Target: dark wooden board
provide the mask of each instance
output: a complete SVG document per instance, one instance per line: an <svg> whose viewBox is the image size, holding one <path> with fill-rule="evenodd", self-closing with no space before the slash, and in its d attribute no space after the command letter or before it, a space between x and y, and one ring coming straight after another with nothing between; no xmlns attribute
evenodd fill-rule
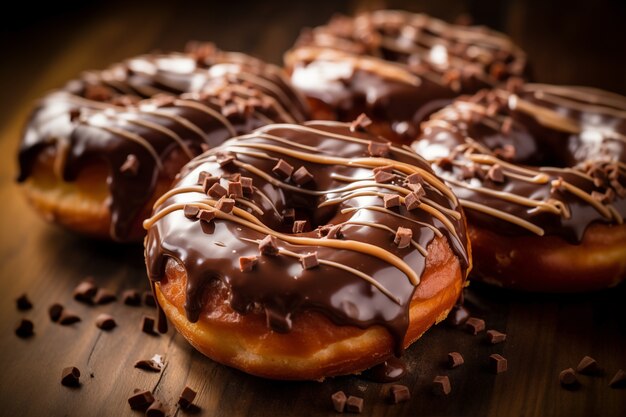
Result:
<svg viewBox="0 0 626 417"><path fill-rule="evenodd" d="M376 2L318 1L300 5L284 2L239 2L191 5L170 3L135 6L102 2L90 7L76 3L50 18L38 16L34 23L11 23L6 44L4 65L0 66L0 202L0 416L142 415L131 411L126 401L134 388L151 389L157 398L170 405L170 415L187 415L173 406L185 384L197 390L198 415L219 416L334 415L328 397L337 390L365 397L365 415L438 415L611 416L626 415L626 390L609 389L608 382L618 368L626 369L626 286L588 295L535 295L507 292L472 284L467 293L467 303L474 314L485 319L488 326L508 333L508 342L491 347L483 337L437 325L405 353L410 372L401 382L412 388L412 401L401 405L389 405L386 386L355 377L342 377L320 382L281 382L259 379L220 365L198 354L175 332L153 337L138 331L142 315L155 315L151 308L125 306L120 302L92 308L72 300L71 290L84 276L93 275L99 285L121 293L125 288L147 288L141 247L90 241L46 225L29 210L14 182L16 145L32 100L87 68L99 68L123 58L154 49L177 49L188 39L212 39L225 49L244 50L278 63L302 26L323 23L333 12L355 10ZM582 2L508 2L486 1L390 2L390 6L424 10L451 20L461 12L472 12L478 21L509 31L528 52L534 64L536 78L543 81L588 84L626 93L626 60L621 22L626 16L623 4L606 0L587 11ZM595 357L606 372L598 377L582 377L578 391L563 390L558 383L558 371L576 364L585 354ZM83 320L67 328L50 322L46 308L57 301L76 311ZM167 366L159 375L132 368L134 361L165 354ZM81 388L69 389L59 383L63 366L77 365L83 374ZM432 380L438 373L450 376L453 393L447 398L434 397L430 391ZM23 316L35 321L35 336L25 341L14 336L14 324ZM500 353L509 360L509 371L497 376L488 372L487 361L490 353ZM103 311L116 317L119 327L104 333L94 326L95 317ZM448 351L460 351L467 363L456 370L446 370L445 359ZM34 303L34 310L18 313L13 300L25 291ZM16 18L27 18L29 11L24 5Z"/></svg>

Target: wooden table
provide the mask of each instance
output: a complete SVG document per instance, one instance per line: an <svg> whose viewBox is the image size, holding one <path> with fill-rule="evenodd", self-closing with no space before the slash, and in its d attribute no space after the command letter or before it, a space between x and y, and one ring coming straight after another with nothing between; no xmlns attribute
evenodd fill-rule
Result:
<svg viewBox="0 0 626 417"><path fill-rule="evenodd" d="M93 275L98 284L119 293L126 288L147 288L141 247L116 245L86 240L44 224L25 204L14 181L16 145L32 100L85 69L96 68L151 49L180 49L187 39L213 39L224 49L241 50L278 62L281 54L292 42L301 26L323 23L334 11L349 11L361 6L347 1L318 1L296 8L277 2L232 2L212 7L169 4L136 7L104 2L89 8L76 3L46 19L34 12L34 23L27 25L12 20L3 28L5 56L0 74L3 84L0 97L0 193L2 203L0 221L0 416L141 415L130 410L126 400L135 388L150 389L162 401L170 405L170 415L189 415L173 406L185 384L198 390L196 415L219 416L334 415L328 397L337 390L365 397L364 415L440 415L609 416L626 415L626 390L609 389L608 381L618 368L626 369L626 285L601 293L571 296L549 296L518 294L472 285L467 294L467 302L474 315L484 318L488 327L508 333L507 343L491 346L481 337L438 325L405 353L410 373L401 381L412 389L411 402L391 406L386 398L388 386L353 377L336 378L325 382L275 382L255 378L217 364L197 353L175 332L151 337L138 331L142 315L155 315L151 308L125 306L120 302L92 308L72 300L71 290L84 276ZM528 52L535 65L535 77L541 81L589 84L626 93L626 58L623 43L624 6L607 0L586 12L582 2L478 2L441 1L411 6L450 19L463 12L472 12L478 20L509 31ZM581 377L581 388L571 391L560 388L557 375L563 368L574 367L585 354L595 357L606 372L600 377ZM47 308L56 301L79 313L83 322L63 327L48 320ZM167 366L161 373L149 373L133 368L134 361L165 354ZM59 384L62 367L75 365L82 371L81 388L70 389ZM434 397L430 391L433 377L442 373L451 377L452 393L448 398ZM496 376L488 372L486 365L490 353L500 353L508 359L510 371ZM25 341L14 336L14 324L24 316L35 322L35 336ZM119 326L108 333L95 328L94 319L102 311L116 316ZM460 351L467 364L452 371L443 366L448 351ZM14 299L25 291L34 303L32 311L17 312ZM22 5L15 19L31 16L30 5ZM403 1L389 3L393 6L412 5ZM563 26L553 27L557 17Z"/></svg>

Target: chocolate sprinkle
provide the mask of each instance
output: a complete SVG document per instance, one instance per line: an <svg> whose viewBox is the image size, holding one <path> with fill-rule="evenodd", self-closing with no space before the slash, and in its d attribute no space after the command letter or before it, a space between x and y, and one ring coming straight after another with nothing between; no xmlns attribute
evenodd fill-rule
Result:
<svg viewBox="0 0 626 417"><path fill-rule="evenodd" d="M393 384L390 390L391 394L391 398L394 404L397 404L402 402L406 402L410 400L410 392L407 386L403 385Z"/></svg>
<svg viewBox="0 0 626 417"><path fill-rule="evenodd" d="M78 387L80 384L80 370L75 367L67 367L62 370L61 384L65 386L72 387Z"/></svg>
<svg viewBox="0 0 626 417"><path fill-rule="evenodd" d="M117 300L117 296L113 292L109 290L104 288L99 288L101 289L98 289L93 299L93 302L97 305L101 305L110 303Z"/></svg>
<svg viewBox="0 0 626 417"><path fill-rule="evenodd" d="M31 337L34 333L34 325L32 321L28 319L21 319L18 323L15 329L15 333L18 337L22 338L26 338Z"/></svg>
<svg viewBox="0 0 626 417"><path fill-rule="evenodd" d="M626 388L626 372L625 372L621 369L619 369L613 377L609 383L610 388Z"/></svg>
<svg viewBox="0 0 626 417"><path fill-rule="evenodd" d="M196 220L200 209L197 206L193 205L185 204L183 212L185 217L192 220Z"/></svg>
<svg viewBox="0 0 626 417"><path fill-rule="evenodd" d="M370 156L377 157L384 157L389 155L391 147L391 144L389 143L378 142L370 141L368 147L368 151Z"/></svg>
<svg viewBox="0 0 626 417"><path fill-rule="evenodd" d="M150 391L144 391L135 389L133 395L127 399L131 409L136 410L145 410L151 404L155 401L153 396Z"/></svg>
<svg viewBox="0 0 626 417"><path fill-rule="evenodd" d="M346 409L348 412L355 413L361 413L363 409L363 402L364 402L363 398L356 396L350 396L347 398L346 405Z"/></svg>
<svg viewBox="0 0 626 417"><path fill-rule="evenodd" d="M96 326L101 329L104 330L110 330L117 326L117 324L115 320L111 315L103 313L103 314L98 315L96 319Z"/></svg>
<svg viewBox="0 0 626 417"><path fill-rule="evenodd" d="M272 171L278 176L283 179L288 179L292 174L294 169L293 166L292 166L282 159L279 159L278 163L272 168Z"/></svg>
<svg viewBox="0 0 626 417"><path fill-rule="evenodd" d="M560 384L563 386L572 386L578 384L578 380L576 376L575 372L571 367L560 372L559 377Z"/></svg>
<svg viewBox="0 0 626 417"><path fill-rule="evenodd" d="M391 208L400 206L400 196L397 194L384 194L383 197L383 203L385 208Z"/></svg>
<svg viewBox="0 0 626 417"><path fill-rule="evenodd" d="M219 184L219 177L214 176L207 173L207 172L204 171L200 173L199 177L199 181L201 181L200 185L201 184L203 188L203 192L208 195L210 190L215 184Z"/></svg>
<svg viewBox="0 0 626 417"><path fill-rule="evenodd" d="M207 223L210 223L216 216L216 214L214 210L209 210L201 209L198 214L198 219Z"/></svg>
<svg viewBox="0 0 626 417"><path fill-rule="evenodd" d="M276 238L272 235L268 235L259 242L259 250L261 254L269 256L277 256L279 253L279 251Z"/></svg>
<svg viewBox="0 0 626 417"><path fill-rule="evenodd" d="M407 247L410 246L412 238L413 233L411 229L399 226L397 230L395 235L394 242L398 246L399 250Z"/></svg>
<svg viewBox="0 0 626 417"><path fill-rule="evenodd" d="M424 182L424 180L422 176L418 173L412 173L406 177L405 182L408 184L423 184Z"/></svg>
<svg viewBox="0 0 626 417"><path fill-rule="evenodd" d="M226 213L230 213L232 212L234 207L235 207L235 200L231 198L221 197L223 198L220 198L215 206L215 209Z"/></svg>
<svg viewBox="0 0 626 417"><path fill-rule="evenodd" d="M49 307L48 312L51 321L54 322L58 322L64 309L64 308L61 304L57 303L55 303Z"/></svg>
<svg viewBox="0 0 626 417"><path fill-rule="evenodd" d="M125 290L122 294L122 299L124 304L130 306L137 306L141 305L141 297L138 291L133 289L128 289L130 290Z"/></svg>
<svg viewBox="0 0 626 417"><path fill-rule="evenodd" d="M462 355L458 352L451 352L449 353L448 354L448 367L451 369L458 367L464 364L464 359Z"/></svg>
<svg viewBox="0 0 626 417"><path fill-rule="evenodd" d="M27 295L28 294L23 294L17 298L16 301L16 306L19 311L26 311L32 309L33 306Z"/></svg>
<svg viewBox="0 0 626 417"><path fill-rule="evenodd" d="M416 193L412 192L405 196L405 198L404 202L407 209L408 211L413 210L417 208L421 205L420 197Z"/></svg>
<svg viewBox="0 0 626 417"><path fill-rule="evenodd" d="M449 395L451 391L451 387L450 382L448 376L443 376L439 375L434 378L433 382L433 386L432 390L435 395L444 396Z"/></svg>
<svg viewBox="0 0 626 417"><path fill-rule="evenodd" d="M243 190L242 183L239 181L229 181L228 184L228 195L232 198L242 198L243 196Z"/></svg>
<svg viewBox="0 0 626 417"><path fill-rule="evenodd" d="M296 184L301 186L306 184L310 182L314 179L313 175L303 166L302 166L292 174L292 179Z"/></svg>
<svg viewBox="0 0 626 417"><path fill-rule="evenodd" d="M301 233L303 232L307 222L305 221L307 220L298 220L294 222L292 230L292 233L296 234Z"/></svg>
<svg viewBox="0 0 626 417"><path fill-rule="evenodd" d="M394 180L396 176L395 174L380 170L379 171L375 173L374 178L375 182L380 183L388 183Z"/></svg>
<svg viewBox="0 0 626 417"><path fill-rule="evenodd" d="M318 266L319 262L317 256L317 252L313 252L300 256L300 260L304 269L310 269Z"/></svg>
<svg viewBox="0 0 626 417"><path fill-rule="evenodd" d="M502 356L498 354L493 354L489 356L489 362L491 370L494 374L499 374L507 371L508 366L507 359Z"/></svg>
<svg viewBox="0 0 626 417"><path fill-rule="evenodd" d="M496 330L488 330L487 333L487 338L490 344L496 344L501 343L505 341L507 335Z"/></svg>
<svg viewBox="0 0 626 417"><path fill-rule="evenodd" d="M227 191L222 185L218 183L214 183L209 189L207 193L207 195L215 199L218 199L227 195Z"/></svg>
<svg viewBox="0 0 626 417"><path fill-rule="evenodd" d="M128 176L136 176L139 170L139 162L137 158L134 154L128 154L125 161L120 167L120 172Z"/></svg>
<svg viewBox="0 0 626 417"><path fill-rule="evenodd" d="M467 331L472 334L475 335L485 330L485 324L484 320L473 317L469 317L471 318L468 318L465 324Z"/></svg>
<svg viewBox="0 0 626 417"><path fill-rule="evenodd" d="M189 408L192 404L197 394L196 391L195 391L188 386L185 386L185 387L179 397L178 403L181 408L185 409Z"/></svg>

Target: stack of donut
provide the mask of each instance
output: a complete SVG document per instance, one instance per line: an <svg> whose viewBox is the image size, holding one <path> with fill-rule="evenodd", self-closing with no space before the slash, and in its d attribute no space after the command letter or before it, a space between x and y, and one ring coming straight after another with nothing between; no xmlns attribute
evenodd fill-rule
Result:
<svg viewBox="0 0 626 417"><path fill-rule="evenodd" d="M160 310L192 345L214 360L266 378L315 379L359 372L399 355L433 324L443 320L460 297L473 264L476 278L501 286L534 291L583 291L614 286L626 275L626 97L587 88L526 84L519 79L527 73L526 55L505 35L485 28L451 25L425 15L396 11L379 11L352 17L334 17L329 24L304 33L285 57L286 71L246 55L220 51L208 44L194 43L188 52L139 56L99 72L89 72L42 99L31 115L19 150L20 180L28 200L45 218L83 234L122 241L145 239L147 269Z"/></svg>

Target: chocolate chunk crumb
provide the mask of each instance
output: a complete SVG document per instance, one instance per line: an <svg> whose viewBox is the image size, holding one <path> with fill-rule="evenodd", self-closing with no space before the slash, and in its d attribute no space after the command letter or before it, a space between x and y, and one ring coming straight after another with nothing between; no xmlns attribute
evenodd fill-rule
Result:
<svg viewBox="0 0 626 417"><path fill-rule="evenodd" d="M198 175L198 177L197 182L196 180L197 185L204 185L205 181L205 179L212 176L209 172L205 171L201 171Z"/></svg>
<svg viewBox="0 0 626 417"><path fill-rule="evenodd" d="M156 307L156 301L154 295L151 291L145 291L143 294L143 301L144 305L151 307Z"/></svg>
<svg viewBox="0 0 626 417"><path fill-rule="evenodd" d="M330 225L330 227L327 232L325 237L328 239L341 239L343 236L341 232L342 226L343 225Z"/></svg>
<svg viewBox="0 0 626 417"><path fill-rule="evenodd" d="M147 360L143 359L145 360L140 360L135 363L133 367L147 371L154 372L160 372L162 368L162 365L151 359Z"/></svg>
<svg viewBox="0 0 626 417"><path fill-rule="evenodd" d="M73 296L75 300L83 302L89 304L93 304L93 298L97 291L97 287L91 278L87 278L76 286L73 292Z"/></svg>
<svg viewBox="0 0 626 417"><path fill-rule="evenodd" d="M411 192L405 196L404 201L407 210L411 211L417 208L421 205L421 203L419 195L413 192Z"/></svg>
<svg viewBox="0 0 626 417"><path fill-rule="evenodd" d="M392 385L390 390L391 394L391 398L394 404L398 404L399 403L408 401L410 398L410 392L407 386L403 385L396 384Z"/></svg>
<svg viewBox="0 0 626 417"><path fill-rule="evenodd" d="M423 184L424 181L422 176L418 173L414 173L409 175L408 175L405 180L406 183L409 184Z"/></svg>
<svg viewBox="0 0 626 417"><path fill-rule="evenodd" d="M135 389L133 395L127 399L131 409L136 410L145 410L151 404L155 401L153 396L151 392L143 390Z"/></svg>
<svg viewBox="0 0 626 417"><path fill-rule="evenodd" d="M505 341L507 335L496 330L488 330L487 333L487 338L490 344L496 344L501 343Z"/></svg>
<svg viewBox="0 0 626 417"><path fill-rule="evenodd" d="M334 225L329 224L328 225L320 226L316 229L318 237L320 238L325 237L333 226Z"/></svg>
<svg viewBox="0 0 626 417"><path fill-rule="evenodd" d="M122 299L124 304L130 306L139 306L141 303L141 297L138 291L133 289L128 289L130 290L125 290L122 294Z"/></svg>
<svg viewBox="0 0 626 417"><path fill-rule="evenodd" d="M65 386L72 387L76 387L80 385L80 372L78 368L74 367L67 367L62 370L61 384Z"/></svg>
<svg viewBox="0 0 626 417"><path fill-rule="evenodd" d="M449 325L457 327L464 324L469 318L469 311L463 306L458 304L453 307L449 313L446 321Z"/></svg>
<svg viewBox="0 0 626 417"><path fill-rule="evenodd" d="M288 163L282 159L279 159L278 163L272 168L272 170L275 174L283 179L288 179L292 174L294 170L293 166L292 166Z"/></svg>
<svg viewBox="0 0 626 417"><path fill-rule="evenodd" d="M115 320L111 315L102 313L104 314L102 314L98 315L96 319L96 326L101 329L104 330L110 330L114 328L117 324Z"/></svg>
<svg viewBox="0 0 626 417"><path fill-rule="evenodd" d="M124 163L120 167L120 172L125 175L130 176L136 176L139 170L139 162L137 158L134 154L128 154Z"/></svg>
<svg viewBox="0 0 626 417"><path fill-rule="evenodd" d="M492 372L496 374L499 374L504 372L507 371L508 366L507 359L502 356L498 354L493 354L489 356L490 367Z"/></svg>
<svg viewBox="0 0 626 417"><path fill-rule="evenodd" d="M474 335L476 335L481 332L485 330L485 324L484 320L477 318L473 317L469 317L471 318L468 318L465 324L468 332Z"/></svg>
<svg viewBox="0 0 626 417"><path fill-rule="evenodd" d="M198 180L202 186L204 194L208 194L209 191L214 185L219 183L219 178L215 176L211 175L206 172L201 172Z"/></svg>
<svg viewBox="0 0 626 417"><path fill-rule="evenodd" d="M58 322L61 316L62 312L64 308L61 304L57 303L55 303L49 307L48 312L50 318L52 322Z"/></svg>
<svg viewBox="0 0 626 417"><path fill-rule="evenodd" d="M357 130L364 131L365 131L365 127L366 128L372 124L372 120L364 113L362 113L353 121L352 121L349 128L351 132L356 132Z"/></svg>
<svg viewBox="0 0 626 417"><path fill-rule="evenodd" d="M165 408L163 404L159 401L155 400L148 408L145 413L146 417L164 417L165 415Z"/></svg>
<svg viewBox="0 0 626 417"><path fill-rule="evenodd" d="M400 206L400 196L397 194L384 194L383 197L383 203L385 208L391 208L395 207Z"/></svg>
<svg viewBox="0 0 626 417"><path fill-rule="evenodd" d="M240 180L244 194L253 194L254 190L253 186L253 182L252 178L248 177L242 177L244 176L240 177Z"/></svg>
<svg viewBox="0 0 626 417"><path fill-rule="evenodd" d="M183 212L185 217L192 220L196 220L200 209L196 206L187 204L184 207Z"/></svg>
<svg viewBox="0 0 626 417"><path fill-rule="evenodd" d="M210 223L216 216L216 214L214 210L209 210L201 209L198 214L198 219L207 223Z"/></svg>
<svg viewBox="0 0 626 417"><path fill-rule="evenodd" d="M319 265L319 262L317 256L317 252L311 252L313 253L308 253L300 257L300 260L304 269L310 269L315 267Z"/></svg>
<svg viewBox="0 0 626 417"><path fill-rule="evenodd" d="M375 174L382 171L385 172L389 173L393 173L394 169L394 165L386 165L384 166L380 166L373 168L373 173Z"/></svg>
<svg viewBox="0 0 626 417"><path fill-rule="evenodd" d="M178 403L181 408L185 409L189 408L192 404L197 394L196 391L195 391L188 386L185 386L185 387L179 397Z"/></svg>
<svg viewBox="0 0 626 417"><path fill-rule="evenodd" d="M426 193L424 188L422 184L420 183L410 183L406 186L415 194L416 194L419 199L420 199L425 196Z"/></svg>
<svg viewBox="0 0 626 417"><path fill-rule="evenodd" d="M216 156L216 160L220 166L221 167L227 166L235 161L235 157L233 155L222 153L218 153Z"/></svg>
<svg viewBox="0 0 626 417"><path fill-rule="evenodd" d="M211 197L216 200L227 195L227 190L222 186L218 183L214 183L209 189L207 193L208 196Z"/></svg>
<svg viewBox="0 0 626 417"><path fill-rule="evenodd" d="M111 291L105 288L101 288L99 289L98 289L93 299L94 303L97 305L101 305L110 303L117 300L117 296Z"/></svg>
<svg viewBox="0 0 626 417"><path fill-rule="evenodd" d="M239 259L240 267L240 271L243 272L248 272L252 270L258 262L258 256L248 256L244 257L240 257Z"/></svg>
<svg viewBox="0 0 626 417"><path fill-rule="evenodd" d="M306 184L310 182L314 179L313 175L303 166L302 166L292 174L292 179L296 184L301 186Z"/></svg>
<svg viewBox="0 0 626 417"><path fill-rule="evenodd" d="M578 383L578 380L574 371L571 367L560 372L559 377L560 384L564 386L572 386Z"/></svg>
<svg viewBox="0 0 626 417"><path fill-rule="evenodd" d="M396 176L395 174L380 170L380 171L376 172L374 176L374 178L375 182L380 183L388 183L394 180Z"/></svg>
<svg viewBox="0 0 626 417"><path fill-rule="evenodd" d="M497 164L493 164L488 171L487 175L489 179L495 183L503 183L505 178L504 175L501 165Z"/></svg>
<svg viewBox="0 0 626 417"><path fill-rule="evenodd" d="M343 413L346 405L347 398L344 392L342 391L338 391L331 395L331 399L333 406L334 410L339 413Z"/></svg>
<svg viewBox="0 0 626 417"><path fill-rule="evenodd" d="M363 398L356 396L349 396L346 401L346 409L348 412L355 413L361 413L363 409Z"/></svg>
<svg viewBox="0 0 626 417"><path fill-rule="evenodd" d="M235 181L229 181L228 184L228 195L235 198L242 198L243 196L243 188L241 182L239 181L233 182Z"/></svg>
<svg viewBox="0 0 626 417"><path fill-rule="evenodd" d="M368 147L368 152L370 156L375 157L384 157L389 155L391 148L391 144L387 142L378 142L370 141Z"/></svg>
<svg viewBox="0 0 626 417"><path fill-rule="evenodd" d="M443 376L439 375L434 378L433 383L433 394L441 396L445 396L449 395L451 391L451 387L450 382L448 376Z"/></svg>
<svg viewBox="0 0 626 417"><path fill-rule="evenodd" d="M458 367L464 364L464 359L460 353L458 352L451 352L449 353L448 354L448 367L451 369Z"/></svg>
<svg viewBox="0 0 626 417"><path fill-rule="evenodd" d="M261 254L269 256L277 256L279 252L277 240L273 235L268 235L260 241L259 246L259 250Z"/></svg>
<svg viewBox="0 0 626 417"><path fill-rule="evenodd" d="M307 222L305 221L307 220L298 220L293 223L292 232L292 233L296 234L301 233L303 232Z"/></svg>
<svg viewBox="0 0 626 417"><path fill-rule="evenodd" d="M31 337L34 333L34 325L32 321L28 319L21 319L15 328L15 333L18 337L22 338L26 338Z"/></svg>
<svg viewBox="0 0 626 417"><path fill-rule="evenodd" d="M397 230L395 235L394 242L398 247L400 249L408 247L411 243L412 237L412 229L399 226Z"/></svg>
<svg viewBox="0 0 626 417"><path fill-rule="evenodd" d="M578 373L589 375L597 374L600 370L596 360L589 356L586 356L581 359L576 369Z"/></svg>
<svg viewBox="0 0 626 417"><path fill-rule="evenodd" d="M626 372L625 372L621 369L619 369L611 380L609 384L610 388L626 388Z"/></svg>
<svg viewBox="0 0 626 417"><path fill-rule="evenodd" d="M71 311L67 309L63 309L59 318L58 322L62 325L70 325L81 321L81 319L78 315Z"/></svg>
<svg viewBox="0 0 626 417"><path fill-rule="evenodd" d="M152 335L156 335L155 329L154 328L155 324L155 320L151 317L147 316L143 316L142 321L141 329L144 333Z"/></svg>
<svg viewBox="0 0 626 417"><path fill-rule="evenodd" d="M235 200L231 198L221 197L218 201L215 207L215 209L226 213L230 213L232 212L235 205Z"/></svg>
<svg viewBox="0 0 626 417"><path fill-rule="evenodd" d="M19 311L26 311L32 309L33 306L27 295L28 294L23 294L17 298L16 301L16 306Z"/></svg>

